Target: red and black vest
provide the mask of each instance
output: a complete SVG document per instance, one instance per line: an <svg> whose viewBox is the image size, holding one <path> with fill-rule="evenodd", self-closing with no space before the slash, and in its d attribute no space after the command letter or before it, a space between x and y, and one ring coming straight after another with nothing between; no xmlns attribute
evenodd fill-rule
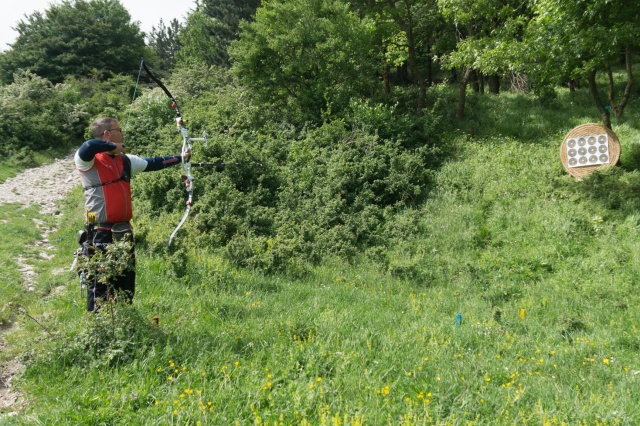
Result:
<svg viewBox="0 0 640 426"><path fill-rule="evenodd" d="M87 211L96 213L96 222L103 224L107 223L128 222L132 217L132 205L130 185L131 163L127 155L110 155L106 153L99 153L95 155L93 167L85 171L80 170L81 179L85 194L85 207Z"/></svg>

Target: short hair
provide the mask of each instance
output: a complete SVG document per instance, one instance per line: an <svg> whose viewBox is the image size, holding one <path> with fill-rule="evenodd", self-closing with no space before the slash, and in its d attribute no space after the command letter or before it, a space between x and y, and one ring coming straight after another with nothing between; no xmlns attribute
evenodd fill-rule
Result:
<svg viewBox="0 0 640 426"><path fill-rule="evenodd" d="M110 130L115 122L117 122L117 119L110 117L103 117L97 119L92 123L91 127L91 131L94 137L98 138L102 136L105 130Z"/></svg>

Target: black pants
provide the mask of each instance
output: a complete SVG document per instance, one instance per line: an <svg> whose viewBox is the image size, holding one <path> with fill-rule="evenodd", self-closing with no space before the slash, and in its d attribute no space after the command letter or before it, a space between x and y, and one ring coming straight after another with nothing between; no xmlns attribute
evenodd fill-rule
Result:
<svg viewBox="0 0 640 426"><path fill-rule="evenodd" d="M89 280L87 290L87 311L93 311L97 309L96 302L100 299L112 299L117 296L119 301L124 299L124 303L131 303L135 293L135 256L133 246L132 249L133 264L131 269L125 271L124 274L110 280L106 285L97 281L97 277ZM92 244L96 248L104 251L113 242L111 230L99 230L95 232ZM131 241L133 241L133 234L131 234Z"/></svg>

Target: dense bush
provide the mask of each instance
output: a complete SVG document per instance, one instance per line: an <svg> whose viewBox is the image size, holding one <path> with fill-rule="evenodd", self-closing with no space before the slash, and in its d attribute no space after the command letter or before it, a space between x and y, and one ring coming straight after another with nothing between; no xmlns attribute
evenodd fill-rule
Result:
<svg viewBox="0 0 640 426"><path fill-rule="evenodd" d="M34 152L49 152L53 155L65 154L70 148L78 146L88 136L87 129L92 119L98 116L109 115L117 117L130 101L130 92L134 86L130 77L116 76L108 80L93 77L81 78L69 78L63 83L55 84L28 71L23 71L15 74L13 83L0 87L0 108L3 112L0 116L0 152L4 157L8 156L26 166L32 165Z"/></svg>
<svg viewBox="0 0 640 426"><path fill-rule="evenodd" d="M22 72L15 75L15 80L12 84L0 87L0 108L3 112L0 116L0 152L3 156L20 154L20 156L29 157L25 153L70 146L73 137L78 135L79 128L86 119L87 114L79 104L67 101L62 95L65 89L61 86L54 86L47 80L28 72Z"/></svg>
<svg viewBox="0 0 640 426"><path fill-rule="evenodd" d="M371 102L353 100L342 118L335 118L317 127L296 128L284 123L260 122L260 109L239 94L243 89L228 83L224 88L202 85L196 99L186 96L181 109L195 137L205 128L215 130L206 147L200 142L194 142L193 162L226 162L227 168L193 169L195 184L193 214L176 240L181 249L209 247L222 250L236 265L274 272L304 273L307 265L333 255L350 258L364 248L386 246L398 232L387 225L391 216L423 200L429 186L430 173L437 164L442 146L437 134L438 120L436 113L428 113L420 118L399 112L397 108ZM164 172L138 176L134 185L138 217L143 239L153 251L165 250L167 237L184 211L184 193L178 170L171 169ZM154 91L139 99L129 124L130 137L139 151L151 155L178 152L181 142L175 130L166 98ZM170 90L185 95L191 90L190 73L184 73ZM208 77L212 82L225 77L211 71ZM164 226L151 230L159 215Z"/></svg>

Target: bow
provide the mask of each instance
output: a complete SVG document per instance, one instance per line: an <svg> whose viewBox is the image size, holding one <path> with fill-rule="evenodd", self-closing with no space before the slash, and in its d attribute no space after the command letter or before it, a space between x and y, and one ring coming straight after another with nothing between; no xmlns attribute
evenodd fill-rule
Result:
<svg viewBox="0 0 640 426"><path fill-rule="evenodd" d="M190 159L191 153L191 141L204 141L206 146L207 140L207 133L203 132L203 138L189 138L188 131L175 98L173 96L166 87L149 69L142 58L141 66L147 74L163 91L171 99L171 105L176 113L176 125L183 138L182 150L181 151L182 163L184 174L181 176L185 183L188 198L186 202L186 210L181 220L169 237L168 246L170 249L173 239L178 231L186 221L192 205L193 199L194 179L191 173L191 163Z"/></svg>

